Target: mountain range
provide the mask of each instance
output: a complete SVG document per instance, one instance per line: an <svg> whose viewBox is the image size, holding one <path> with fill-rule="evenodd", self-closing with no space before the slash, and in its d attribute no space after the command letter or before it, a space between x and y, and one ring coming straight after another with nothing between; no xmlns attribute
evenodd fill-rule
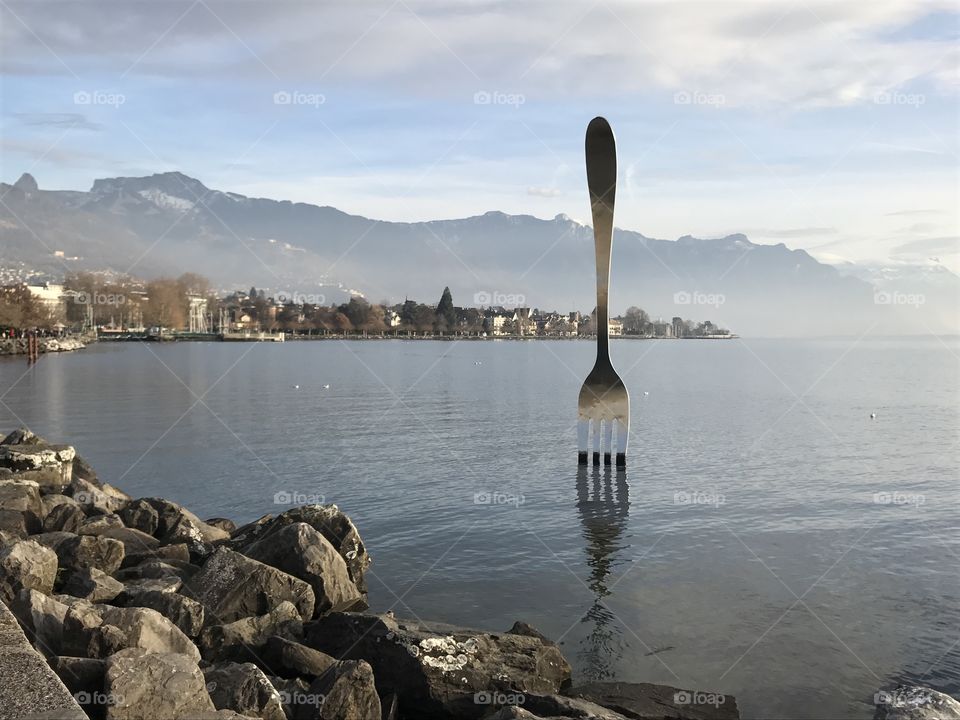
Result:
<svg viewBox="0 0 960 720"><path fill-rule="evenodd" d="M445 285L451 288L456 305L523 304L547 310L590 310L596 302L592 228L561 214L551 219L491 212L468 218L408 223L376 220L346 213L332 207L251 197L207 188L202 182L176 171L149 176L96 179L89 192L42 190L28 173L12 185L0 182L0 267L21 265L58 276L72 270L107 270L144 277L199 272L224 289L256 286L274 294L301 292L335 303L357 292L374 301L412 299L435 303ZM672 242L617 228L614 239L610 308L615 315L636 304L654 316L709 320L742 335L795 336L851 334L948 333L957 332L960 278L941 266L896 270L822 264L801 249L751 243L742 233L708 240L685 236Z"/></svg>

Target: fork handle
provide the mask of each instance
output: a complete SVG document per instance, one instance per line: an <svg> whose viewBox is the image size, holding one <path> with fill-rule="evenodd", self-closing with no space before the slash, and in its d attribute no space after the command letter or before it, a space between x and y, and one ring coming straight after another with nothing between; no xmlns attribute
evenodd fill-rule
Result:
<svg viewBox="0 0 960 720"><path fill-rule="evenodd" d="M597 361L609 360L609 319L608 308L612 239L617 173L615 138L608 122L602 117L595 117L588 126L585 141L585 152L588 186L590 195L595 245L597 289L596 323L597 339Z"/></svg>

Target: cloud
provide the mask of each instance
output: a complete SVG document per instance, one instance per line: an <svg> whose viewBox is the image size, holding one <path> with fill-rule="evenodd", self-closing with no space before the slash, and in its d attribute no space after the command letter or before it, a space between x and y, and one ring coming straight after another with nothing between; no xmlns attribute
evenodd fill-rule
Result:
<svg viewBox="0 0 960 720"><path fill-rule="evenodd" d="M14 116L26 125L38 127L51 127L69 129L81 129L95 131L100 131L104 127L100 124L89 120L85 115L78 113L14 113Z"/></svg>
<svg viewBox="0 0 960 720"><path fill-rule="evenodd" d="M946 255L960 253L960 237L956 236L946 236L940 237L927 238L911 241L894 247L891 252L896 255L915 254L937 253Z"/></svg>
<svg viewBox="0 0 960 720"><path fill-rule="evenodd" d="M935 155L952 156L950 152L941 148L911 146L882 142L865 142L864 146L870 149L890 154L914 154Z"/></svg>
<svg viewBox="0 0 960 720"><path fill-rule="evenodd" d="M32 3L18 0L0 4L0 69L5 75L0 101L13 110L83 110L89 116L30 114L3 117L7 166L38 159L49 183L80 188L89 175L69 170L80 165L99 175L146 174L169 167L193 166L226 189L330 205L366 216L409 220L472 215L491 208L521 214L535 208L584 216L590 212L583 179L582 129L593 114L606 112L617 129L623 185L617 221L663 238L720 227L779 243L871 258L918 235L893 237L893 227L932 219L944 223L929 235L950 234L956 175L947 161L957 109L956 44L940 30L956 15L950 3L897 0L876 3L780 2L667 3L608 0L597 3L510 3L499 0L438 3L434 0L372 0L363 3L243 2ZM115 111L67 103L77 87L104 87L134 99ZM322 94L330 101L321 108L275 107L272 96L282 89ZM905 107L875 103L876 94L892 91L925 95L923 104ZM525 96L523 107L474 101L480 90ZM901 207L902 222L880 217L889 207ZM65 132L78 117L78 129L107 129L99 134ZM102 161L67 153L103 152ZM723 105L700 106L720 95Z"/></svg>
<svg viewBox="0 0 960 720"><path fill-rule="evenodd" d="M52 161L65 166L89 166L92 162L101 165L112 164L112 160L107 156L99 153L56 146L51 147L48 143L37 142L6 137L0 137L0 155L9 155L21 154L35 161L43 160ZM8 164L13 164L7 159Z"/></svg>
<svg viewBox="0 0 960 720"><path fill-rule="evenodd" d="M747 235L752 236L770 238L796 238L831 235L837 234L838 230L832 227L803 227L799 228L771 229L755 229L742 231Z"/></svg>
<svg viewBox="0 0 960 720"><path fill-rule="evenodd" d="M898 234L916 235L917 234L928 234L935 231L939 226L934 223L922 222L911 224L911 225L899 228L895 232Z"/></svg>
<svg viewBox="0 0 960 720"><path fill-rule="evenodd" d="M594 96L650 91L722 94L725 107L770 105L798 107L872 105L877 95L923 78L935 92L956 93L956 49L950 39L935 35L893 39L898 28L913 27L936 12L955 17L951 3L897 0L881 3L824 3L802 4L737 2L691 4L639 3L616 0L587 7L579 4L504 3L498 0L477 0L454 7L430 1L315 4L285 2L210 4L92 2L81 3L35 3L16 6L21 22L6 22L1 70L8 73L51 72L80 75L92 71L191 79L243 72L252 82L309 80L352 87L361 80L395 92L460 97L488 86L526 94L529 102L578 94Z"/></svg>
<svg viewBox="0 0 960 720"><path fill-rule="evenodd" d="M917 215L942 214L942 210L932 209L915 209L913 210L904 210L885 213L886 216L906 216Z"/></svg>
<svg viewBox="0 0 960 720"><path fill-rule="evenodd" d="M531 196L547 198L552 198L557 197L563 194L559 189L550 187L543 187L531 186L527 188L527 194Z"/></svg>

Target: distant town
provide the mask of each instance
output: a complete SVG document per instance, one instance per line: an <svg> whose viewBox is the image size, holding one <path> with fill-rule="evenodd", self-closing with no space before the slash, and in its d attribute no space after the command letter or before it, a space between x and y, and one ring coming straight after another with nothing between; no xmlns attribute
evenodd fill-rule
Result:
<svg viewBox="0 0 960 720"><path fill-rule="evenodd" d="M230 292L214 291L206 278L189 272L177 278L143 280L80 272L67 275L61 282L17 282L0 286L0 328L6 336L29 331L54 334L94 333L102 340L150 339L154 340L199 339L271 340L380 337L568 338L595 336L595 318L592 311L548 311L519 302L511 308L489 302L502 299L478 292L471 305L456 305L449 288L444 288L436 305L408 299L400 303L372 303L354 292L347 302L326 304L323 295L297 292L268 292L254 287ZM640 307L628 307L623 314L609 319L610 337L726 339L735 336L708 320L697 321L678 317L654 319Z"/></svg>

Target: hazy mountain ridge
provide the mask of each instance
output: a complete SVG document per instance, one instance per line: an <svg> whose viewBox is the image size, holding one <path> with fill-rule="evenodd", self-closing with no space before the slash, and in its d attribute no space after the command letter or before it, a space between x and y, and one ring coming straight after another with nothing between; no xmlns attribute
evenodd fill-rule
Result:
<svg viewBox="0 0 960 720"><path fill-rule="evenodd" d="M217 285L324 294L328 302L342 300L341 287L357 288L374 300L401 300L407 296L430 302L448 284L458 305L517 301L545 309L591 309L595 303L592 230L562 214L550 219L491 212L467 218L411 223L380 221L345 213L333 207L249 197L207 188L202 182L181 173L164 173L146 177L97 179L89 192L40 190L28 175L13 185L0 184L0 246L5 260L20 261L57 274L69 269L109 269L147 276L195 271L209 276ZM956 332L957 277L943 268L934 294L918 276L904 282L926 301L911 304L893 293L885 304L883 279L823 265L803 250L751 243L742 233L712 240L684 236L675 241L652 239L632 230L615 231L611 308L615 314L636 303L655 316L709 319L742 334L792 335L861 333L874 324L882 332ZM57 249L76 261L54 257Z"/></svg>

